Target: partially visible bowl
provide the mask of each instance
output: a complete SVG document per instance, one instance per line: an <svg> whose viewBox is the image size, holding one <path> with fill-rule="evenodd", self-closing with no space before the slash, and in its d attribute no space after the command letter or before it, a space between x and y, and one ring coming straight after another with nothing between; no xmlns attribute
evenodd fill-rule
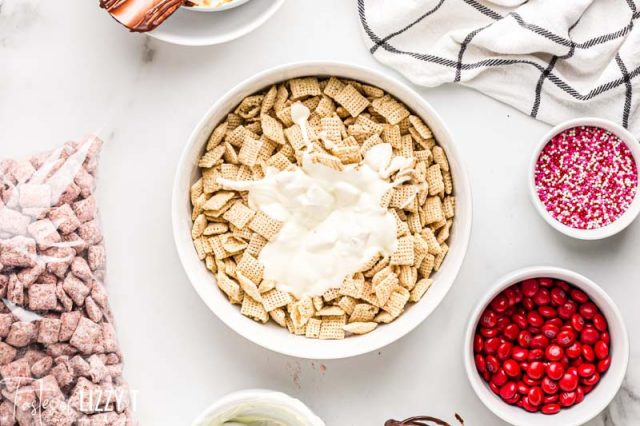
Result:
<svg viewBox="0 0 640 426"><path fill-rule="evenodd" d="M269 420L293 426L325 426L324 422L319 418L302 402L283 393L274 391L259 389L250 389L236 392L229 394L212 404L193 422L191 426L219 426L243 416L254 417L264 417Z"/></svg>
<svg viewBox="0 0 640 426"><path fill-rule="evenodd" d="M601 128L609 131L615 135L627 145L633 156L640 176L640 143L629 131L617 124L605 119L585 117L564 122L554 127L542 137L530 161L528 173L528 184L532 203L538 212L549 225L560 232L570 237L585 240L596 240L605 238L615 235L624 229L634 221L640 212L640 193L637 193L629 208L613 222L600 228L592 229L577 229L564 224L552 216L539 198L535 181L535 170L537 161L542 151L549 141L555 136L568 129L581 126L591 126Z"/></svg>
<svg viewBox="0 0 640 426"><path fill-rule="evenodd" d="M506 422L521 426L545 426L552 424L567 426L582 425L597 415L612 401L622 384L627 370L629 355L629 339L623 319L615 303L596 283L577 273L561 268L546 266L538 266L521 269L508 274L487 290L470 315L465 335L464 348L464 362L467 376L474 391L487 408ZM552 415L527 412L522 408L508 404L492 391L477 371L474 360L473 339L482 313L489 304L500 292L514 284L530 278L541 278L543 277L562 280L584 291L598 307L607 320L611 339L610 350L611 364L608 370L590 393L586 395L583 402Z"/></svg>
<svg viewBox="0 0 640 426"><path fill-rule="evenodd" d="M250 0L210 0L211 5L207 6L198 6L200 5L192 6L182 6L187 10L198 12L217 12L226 10L234 8L242 5L248 2Z"/></svg>
<svg viewBox="0 0 640 426"><path fill-rule="evenodd" d="M445 124L429 104L415 91L397 80L375 70L345 63L331 62L305 62L280 66L263 72L239 84L214 104L193 131L179 161L173 188L172 207L173 232L177 249L184 268L193 286L207 306L227 325L250 341L273 351L302 358L317 359L334 359L350 357L376 350L393 342L411 331L429 316L441 302L451 287L463 262L469 243L472 219L472 200L469 180L460 155ZM366 82L379 87L403 102L427 123L449 158L456 199L456 213L449 242L450 249L439 271L432 275L434 282L426 295L417 303L409 307L397 320L378 328L370 333L341 340L324 340L308 339L290 334L284 329L272 324L260 324L243 316L237 306L232 305L215 284L215 278L196 254L191 237L192 222L189 189L199 177L198 160L214 127L246 97L275 83L302 76L337 76Z"/></svg>

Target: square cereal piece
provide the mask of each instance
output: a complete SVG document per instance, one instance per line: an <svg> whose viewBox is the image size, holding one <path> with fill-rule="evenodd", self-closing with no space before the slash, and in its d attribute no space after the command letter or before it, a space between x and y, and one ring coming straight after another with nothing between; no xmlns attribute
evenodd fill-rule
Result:
<svg viewBox="0 0 640 426"><path fill-rule="evenodd" d="M242 301L241 310L241 314L242 314L256 321L264 323L268 322L269 316L262 304L256 301L246 294Z"/></svg>
<svg viewBox="0 0 640 426"><path fill-rule="evenodd" d="M428 185L429 191L429 195L433 196L439 194L445 190L445 187L442 172L439 164L434 164L427 169L426 176L426 181Z"/></svg>
<svg viewBox="0 0 640 426"><path fill-rule="evenodd" d="M340 296L339 292L339 288L331 288L327 290L326 290L322 297L325 303L326 302L330 302L336 299Z"/></svg>
<svg viewBox="0 0 640 426"><path fill-rule="evenodd" d="M435 256L430 254L426 254L418 269L419 276L424 278L428 278L433 270L435 263Z"/></svg>
<svg viewBox="0 0 640 426"><path fill-rule="evenodd" d="M320 331L319 338L325 340L330 339L337 340L344 339L345 333L343 327L346 322L346 316L340 316L338 317L331 317L323 319L321 323L321 327Z"/></svg>
<svg viewBox="0 0 640 426"><path fill-rule="evenodd" d="M414 302L418 302L429 289L434 281L430 279L424 278L417 282L414 288L410 292L410 296L409 301Z"/></svg>
<svg viewBox="0 0 640 426"><path fill-rule="evenodd" d="M340 143L346 134L346 130L342 121L340 118L334 115L334 116L327 117L321 118L320 122L322 128L322 132L324 132L324 137L330 140L335 143Z"/></svg>
<svg viewBox="0 0 640 426"><path fill-rule="evenodd" d="M345 312L338 306L331 306L329 307L324 307L321 309L316 311L315 316L318 317L328 317L341 316L345 315Z"/></svg>
<svg viewBox="0 0 640 426"><path fill-rule="evenodd" d="M289 293L280 291L275 288L261 295L263 304L267 312L270 312L279 308L286 306L293 301Z"/></svg>
<svg viewBox="0 0 640 426"><path fill-rule="evenodd" d="M29 309L34 311L55 310L57 305L56 284L33 284L28 287L29 303Z"/></svg>
<svg viewBox="0 0 640 426"><path fill-rule="evenodd" d="M399 126L397 125L385 124L381 136L384 142L391 144L393 148L398 149L400 148L402 137Z"/></svg>
<svg viewBox="0 0 640 426"><path fill-rule="evenodd" d="M44 318L40 321L40 325L38 331L37 342L44 344L50 344L57 343L59 339L60 332L61 326L61 320L52 318Z"/></svg>
<svg viewBox="0 0 640 426"><path fill-rule="evenodd" d="M384 306L387 302L394 289L399 282L397 275L395 273L391 272L383 279L376 285L374 285L374 290L378 301L377 306Z"/></svg>
<svg viewBox="0 0 640 426"><path fill-rule="evenodd" d="M96 350L99 345L103 335L102 331L102 327L89 319L82 316L70 340L70 344L78 349L85 354L89 354Z"/></svg>
<svg viewBox="0 0 640 426"><path fill-rule="evenodd" d="M366 334L372 331L377 327L378 323L374 322L353 322L343 326L343 329L347 332L356 335L361 335Z"/></svg>
<svg viewBox="0 0 640 426"><path fill-rule="evenodd" d="M261 116L261 122L262 130L264 135L271 140L280 144L284 144L285 141L282 124L277 120L269 115L266 114Z"/></svg>
<svg viewBox="0 0 640 426"><path fill-rule="evenodd" d="M390 265L413 265L415 257L414 252L414 242L413 237L410 235L398 239L398 242L396 250L392 255L390 261Z"/></svg>
<svg viewBox="0 0 640 426"><path fill-rule="evenodd" d="M279 171L283 171L289 168L292 164L290 160L282 153L279 152L272 156L265 162L268 167L273 167L279 170Z"/></svg>
<svg viewBox="0 0 640 426"><path fill-rule="evenodd" d="M314 77L306 77L302 78L293 79L289 80L289 87L291 91L291 99L296 100L304 97L321 95L322 93L318 80Z"/></svg>
<svg viewBox="0 0 640 426"><path fill-rule="evenodd" d="M241 163L251 167L255 165L257 161L259 153L263 146L263 142L250 136L246 136L244 140L242 146L238 155L238 161Z"/></svg>
<svg viewBox="0 0 640 426"><path fill-rule="evenodd" d="M273 219L261 211L258 211L253 218L249 224L249 228L253 231L259 234L269 241L271 241L280 230L283 226L283 222Z"/></svg>
<svg viewBox="0 0 640 426"><path fill-rule="evenodd" d="M269 312L269 315L273 321L277 323L278 325L282 327L286 327L287 325L287 319L286 314L284 310L280 308L273 310Z"/></svg>
<svg viewBox="0 0 640 426"><path fill-rule="evenodd" d="M404 265L399 267L398 277L400 285L401 285L407 289L410 290L414 288L418 278L418 273L417 268L413 266Z"/></svg>
<svg viewBox="0 0 640 426"><path fill-rule="evenodd" d="M310 318L306 326L305 335L305 337L310 338L318 339L320 335L322 320L315 318Z"/></svg>
<svg viewBox="0 0 640 426"><path fill-rule="evenodd" d="M290 333L297 335L305 335L306 331L307 323L301 324L295 324L293 320L287 316L286 321L286 325Z"/></svg>
<svg viewBox="0 0 640 426"><path fill-rule="evenodd" d="M349 318L349 322L367 322L372 320L378 312L379 308L375 306L371 305L367 303L359 303L354 306L353 311Z"/></svg>
<svg viewBox="0 0 640 426"><path fill-rule="evenodd" d="M336 108L334 102L329 97L325 95L320 100L315 110L315 113L322 118L323 117L328 117L334 114Z"/></svg>
<svg viewBox="0 0 640 426"><path fill-rule="evenodd" d="M245 276L253 281L256 285L259 284L263 277L264 271L264 266L255 258L252 255L245 252L237 266L237 271L241 273Z"/></svg>
<svg viewBox="0 0 640 426"><path fill-rule="evenodd" d="M414 129L416 130L422 139L429 139L433 138L432 132L426 124L418 117L414 115L410 115L409 120Z"/></svg>
<svg viewBox="0 0 640 426"><path fill-rule="evenodd" d="M359 164L362 160L362 156L360 150L357 146L340 146L333 149L333 152L340 161L344 164Z"/></svg>
<svg viewBox="0 0 640 426"><path fill-rule="evenodd" d="M245 205L241 202L237 202L232 205L230 209L225 212L222 217L235 226L240 229L244 228L246 226L256 213L254 210Z"/></svg>
<svg viewBox="0 0 640 426"><path fill-rule="evenodd" d="M382 96L384 97L374 99L371 104L373 108L373 110L385 118L389 124L395 125L401 122L411 114L406 108L406 107L389 95Z"/></svg>
<svg viewBox="0 0 640 426"><path fill-rule="evenodd" d="M427 198L424 208L426 224L430 224L443 221L445 219L442 202L438 196L436 196Z"/></svg>
<svg viewBox="0 0 640 426"><path fill-rule="evenodd" d="M320 311L324 306L324 302L321 296L313 296L312 298L312 302L317 315L315 316L319 316L317 313L317 311Z"/></svg>
<svg viewBox="0 0 640 426"><path fill-rule="evenodd" d="M206 147L206 151L209 151L218 146L222 141L227 131L228 122L223 122L216 127L213 131L210 136Z"/></svg>
<svg viewBox="0 0 640 426"><path fill-rule="evenodd" d="M243 293L238 283L233 280L222 271L218 271L216 279L218 287L226 294L232 303L239 303L242 299Z"/></svg>
<svg viewBox="0 0 640 426"><path fill-rule="evenodd" d="M272 85L269 90L265 95L262 103L260 111L261 115L269 112L274 106L276 101L277 95L278 90L276 85Z"/></svg>
<svg viewBox="0 0 640 426"><path fill-rule="evenodd" d="M361 297L364 283L364 278L362 273L358 273L351 276L345 278L342 285L339 290L340 295L349 296L357 299Z"/></svg>
<svg viewBox="0 0 640 426"><path fill-rule="evenodd" d="M331 98L335 100L336 96L342 91L345 85L342 81L335 77L331 77L328 81L324 90L324 94Z"/></svg>
<svg viewBox="0 0 640 426"><path fill-rule="evenodd" d="M306 146L302 131L299 125L296 124L284 130L285 137L289 143L296 151L304 149Z"/></svg>
<svg viewBox="0 0 640 426"><path fill-rule="evenodd" d="M241 288L245 294L253 299L258 302L262 303L262 296L256 284L250 279L240 272L236 270L236 277Z"/></svg>
<svg viewBox="0 0 640 426"><path fill-rule="evenodd" d="M428 247L428 252L433 255L437 255L441 253L441 249L440 244L435 236L433 232L430 228L424 228L421 234L422 239L425 241Z"/></svg>
<svg viewBox="0 0 640 426"><path fill-rule="evenodd" d="M343 171L343 165L339 158L329 154L321 153L314 153L310 155L312 163L317 164L321 164L331 169L338 171Z"/></svg>
<svg viewBox="0 0 640 426"><path fill-rule="evenodd" d="M410 295L409 291L403 288L403 292L398 291L394 291L389 298L386 304L381 308L385 311L391 314L394 318L399 316L404 310L404 308L409 299Z"/></svg>
<svg viewBox="0 0 640 426"><path fill-rule="evenodd" d="M447 244L446 243L442 243L441 245L442 249L441 253L437 256L436 257L434 263L434 270L437 272L439 269L447 254L449 249Z"/></svg>
<svg viewBox="0 0 640 426"><path fill-rule="evenodd" d="M339 299L338 305L348 316L352 315L354 309L357 303L356 299L352 297L346 296L344 296Z"/></svg>
<svg viewBox="0 0 640 426"><path fill-rule="evenodd" d="M249 242L245 252L255 257L257 257L263 248L267 243L269 241L259 234L255 232L251 235Z"/></svg>
<svg viewBox="0 0 640 426"><path fill-rule="evenodd" d="M453 182L452 177L450 171L444 171L443 174L444 188L445 194L450 195L452 194L453 190Z"/></svg>
<svg viewBox="0 0 640 426"><path fill-rule="evenodd" d="M227 232L228 232L229 228L227 224L223 223L215 222L208 224L203 231L203 235L206 236L210 236L223 234Z"/></svg>
<svg viewBox="0 0 640 426"><path fill-rule="evenodd" d="M453 218L455 215L455 197L451 196L447 196L444 200L443 205L443 211L446 218L449 219Z"/></svg>
<svg viewBox="0 0 640 426"><path fill-rule="evenodd" d="M335 97L336 102L345 108L349 113L352 117L356 117L362 112L369 106L369 102L366 97L362 95L350 84L342 89Z"/></svg>
<svg viewBox="0 0 640 426"><path fill-rule="evenodd" d="M289 92L285 85L286 84L280 84L277 89L276 97L274 103L273 109L277 112L283 109L286 105L288 101L289 96Z"/></svg>
<svg viewBox="0 0 640 426"><path fill-rule="evenodd" d="M206 211L218 211L222 209L236 196L236 192L230 191L218 191L210 198L206 201L202 207Z"/></svg>
<svg viewBox="0 0 640 426"><path fill-rule="evenodd" d="M389 205L391 207L403 209L409 205L415 198L418 192L418 187L415 185L408 184L410 185L401 185L397 186L393 189L393 193Z"/></svg>
<svg viewBox="0 0 640 426"><path fill-rule="evenodd" d="M262 294L266 293L276 288L277 283L273 280L267 279L263 279L258 287L259 292Z"/></svg>
<svg viewBox="0 0 640 426"><path fill-rule="evenodd" d="M446 154L443 149L439 146L434 146L432 150L432 154L435 162L439 165L442 171L449 171L449 164L447 159Z"/></svg>

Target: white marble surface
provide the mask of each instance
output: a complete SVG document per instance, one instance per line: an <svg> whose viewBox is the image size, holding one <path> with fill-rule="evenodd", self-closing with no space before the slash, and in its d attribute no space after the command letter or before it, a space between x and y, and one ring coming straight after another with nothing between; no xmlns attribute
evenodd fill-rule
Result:
<svg viewBox="0 0 640 426"><path fill-rule="evenodd" d="M635 223L623 234L603 242L577 242L558 235L537 216L526 197L525 172L531 150L547 126L471 90L452 86L420 91L447 121L468 163L474 194L474 230L469 252L457 282L438 310L413 333L379 352L347 360L320 362L299 360L268 352L235 335L205 307L187 281L174 249L170 224L170 191L177 158L191 130L206 108L231 86L265 68L291 61L318 59L345 60L381 69L362 47L354 0L289 0L275 17L254 33L225 45L200 49L171 46L123 31L96 6L97 0L0 0L0 156L15 156L54 147L62 141L95 131L107 140L102 159L99 195L108 248L110 289L131 386L139 391L138 415L142 425L185 425L214 399L233 390L255 387L275 388L303 399L331 426L382 425L385 419L427 413L452 420L456 411L472 426L503 425L479 402L468 385L462 365L462 332L469 311L486 287L504 273L523 266L544 263L564 266L583 273L602 285L620 306L631 336L631 362L627 381L612 405L589 426L640 424L640 344L636 338L640 332L638 247L640 243L640 223Z"/></svg>

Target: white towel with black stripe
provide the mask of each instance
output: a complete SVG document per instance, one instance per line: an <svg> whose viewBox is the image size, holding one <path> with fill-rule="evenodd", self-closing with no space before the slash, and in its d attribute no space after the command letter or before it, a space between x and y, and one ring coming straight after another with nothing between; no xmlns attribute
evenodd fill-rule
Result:
<svg viewBox="0 0 640 426"><path fill-rule="evenodd" d="M358 0L358 8L365 39L370 52L381 62L396 69L417 85L432 87L451 82L458 82L481 91L543 121L553 124L568 119L583 116L595 116L610 119L630 129L636 136L640 135L640 34L640 0Z"/></svg>

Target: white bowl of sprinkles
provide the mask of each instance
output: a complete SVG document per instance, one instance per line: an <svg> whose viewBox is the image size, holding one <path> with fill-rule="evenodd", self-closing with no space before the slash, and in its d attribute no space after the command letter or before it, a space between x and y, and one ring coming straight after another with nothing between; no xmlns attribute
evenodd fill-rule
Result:
<svg viewBox="0 0 640 426"><path fill-rule="evenodd" d="M335 62L304 62L280 66L263 72L241 83L215 102L193 131L180 159L174 182L172 204L173 233L180 259L193 286L207 306L227 325L239 334L251 341L270 350L292 356L311 359L336 359L354 356L377 350L395 341L410 332L429 316L442 301L453 284L464 259L470 238L472 218L472 200L469 180L462 160L451 135L442 120L432 108L420 95L404 84L378 71L351 64ZM291 334L286 330L274 324L262 324L243 316L237 306L232 305L225 294L217 287L215 279L196 253L191 236L192 222L189 189L199 177L198 161L213 130L230 111L244 98L275 83L304 76L333 76L365 82L378 87L395 97L426 122L449 159L456 200L456 213L450 237L449 251L440 269L432 275L433 283L425 297L410 307L394 321L366 334L342 340L327 340L309 339Z"/></svg>
<svg viewBox="0 0 640 426"><path fill-rule="evenodd" d="M564 122L556 126L543 136L531 159L528 178L531 199L538 212L551 227L572 238L587 240L602 239L616 234L630 225L640 212L640 197L638 193L640 158L640 146L637 139L627 130L614 122L598 118L580 118Z"/></svg>

